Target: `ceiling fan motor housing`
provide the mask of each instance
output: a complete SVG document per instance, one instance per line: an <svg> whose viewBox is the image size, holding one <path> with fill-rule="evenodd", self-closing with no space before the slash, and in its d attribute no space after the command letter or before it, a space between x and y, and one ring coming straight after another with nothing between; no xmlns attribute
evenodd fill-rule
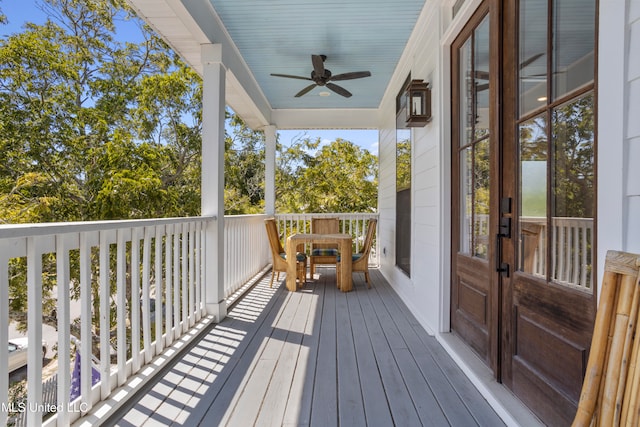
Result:
<svg viewBox="0 0 640 427"><path fill-rule="evenodd" d="M312 70L311 74L311 78L316 84L320 86L324 86L330 79L332 75L331 71L327 69L324 69L324 73L322 76L318 76L315 71L316 70Z"/></svg>

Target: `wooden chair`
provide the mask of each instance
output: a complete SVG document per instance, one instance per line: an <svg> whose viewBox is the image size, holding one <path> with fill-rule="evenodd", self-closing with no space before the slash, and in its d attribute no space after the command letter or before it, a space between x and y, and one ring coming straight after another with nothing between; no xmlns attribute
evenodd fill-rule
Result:
<svg viewBox="0 0 640 427"><path fill-rule="evenodd" d="M368 265L369 267L369 257L371 250L376 227L377 223L377 219L369 219L367 231L363 246L358 253L352 255L352 272L363 272L365 277L365 281L370 289L371 287ZM338 288L340 288L339 277L340 279L340 257L339 255L337 265L337 273Z"/></svg>
<svg viewBox="0 0 640 427"><path fill-rule="evenodd" d="M287 267L286 254L281 242L277 227L276 221L272 218L267 218L265 222L266 229L269 240L272 257L272 274L270 284L271 288L277 271L277 279L278 281L280 272L287 272ZM296 277L300 286L302 286L306 281L307 256L302 252L296 252Z"/></svg>
<svg viewBox="0 0 640 427"><path fill-rule="evenodd" d="M640 337L636 336L640 301L640 284L638 278L640 266L640 255L622 252L609 251L606 256L604 276L599 305L597 311L590 352L581 394L576 415L572 427L605 426L640 426Z"/></svg>
<svg viewBox="0 0 640 427"><path fill-rule="evenodd" d="M315 272L315 265L324 265L331 264L336 265L337 263L338 250L337 245L313 243L311 250L310 263L310 274L312 278ZM313 234L336 234L340 232L339 227L339 218L312 218L311 223L311 229Z"/></svg>

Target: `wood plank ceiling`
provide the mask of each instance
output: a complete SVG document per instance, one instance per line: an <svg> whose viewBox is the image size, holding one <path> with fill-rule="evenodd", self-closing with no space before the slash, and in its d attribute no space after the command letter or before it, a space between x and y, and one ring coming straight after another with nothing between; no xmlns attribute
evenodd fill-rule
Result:
<svg viewBox="0 0 640 427"><path fill-rule="evenodd" d="M340 108L377 108L426 0L403 0L399 1L377 0L330 0L324 1L296 0L210 0L214 8L273 109ZM271 72L308 77L312 71L311 54L322 54L327 56L325 67L334 74L367 70L373 73L371 77L355 80L336 82L354 94L351 98L345 98L322 87L317 87L307 94L299 98L293 96L311 82L270 76ZM199 17L195 15L195 19L202 28L206 23L198 21ZM330 96L320 96L320 92L329 92Z"/></svg>

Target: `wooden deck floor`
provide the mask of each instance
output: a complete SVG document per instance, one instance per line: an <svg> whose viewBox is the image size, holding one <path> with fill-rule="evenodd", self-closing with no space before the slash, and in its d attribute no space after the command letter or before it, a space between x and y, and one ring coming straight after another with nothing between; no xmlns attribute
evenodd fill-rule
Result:
<svg viewBox="0 0 640 427"><path fill-rule="evenodd" d="M504 424L433 337L425 332L378 271L371 270L373 289L366 289L362 275L354 274L354 292L342 293L335 288L335 269L321 268L319 279L306 285L302 292L287 292L282 281L269 289L269 274L231 309L228 318L213 327L135 401L108 421L107 425L130 426L216 426L285 425L340 426L499 426Z"/></svg>

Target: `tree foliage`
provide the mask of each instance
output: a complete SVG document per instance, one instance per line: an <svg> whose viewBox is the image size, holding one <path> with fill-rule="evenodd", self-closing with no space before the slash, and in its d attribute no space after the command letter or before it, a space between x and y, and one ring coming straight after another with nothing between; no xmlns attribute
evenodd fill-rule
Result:
<svg viewBox="0 0 640 427"><path fill-rule="evenodd" d="M373 212L377 206L377 157L369 152L350 142L339 138L328 144L323 144L320 139L303 138L296 141L289 147L281 147L277 161L276 180L276 212Z"/></svg>
<svg viewBox="0 0 640 427"><path fill-rule="evenodd" d="M134 19L126 4L121 0L107 1L50 0L41 6L50 17L43 25L27 24L24 31L10 36L0 42L0 214L4 222L37 222L156 217L198 214L199 210L200 83L197 75L182 63L169 48L146 27L140 26L143 41L139 43L124 43L115 39L115 27L118 21ZM183 117L192 117L192 123L186 123Z"/></svg>
<svg viewBox="0 0 640 427"><path fill-rule="evenodd" d="M228 124L229 130L226 135L225 144L225 214L233 215L240 214L255 214L264 212L265 148L265 140L264 133L251 130L237 115L228 111Z"/></svg>

